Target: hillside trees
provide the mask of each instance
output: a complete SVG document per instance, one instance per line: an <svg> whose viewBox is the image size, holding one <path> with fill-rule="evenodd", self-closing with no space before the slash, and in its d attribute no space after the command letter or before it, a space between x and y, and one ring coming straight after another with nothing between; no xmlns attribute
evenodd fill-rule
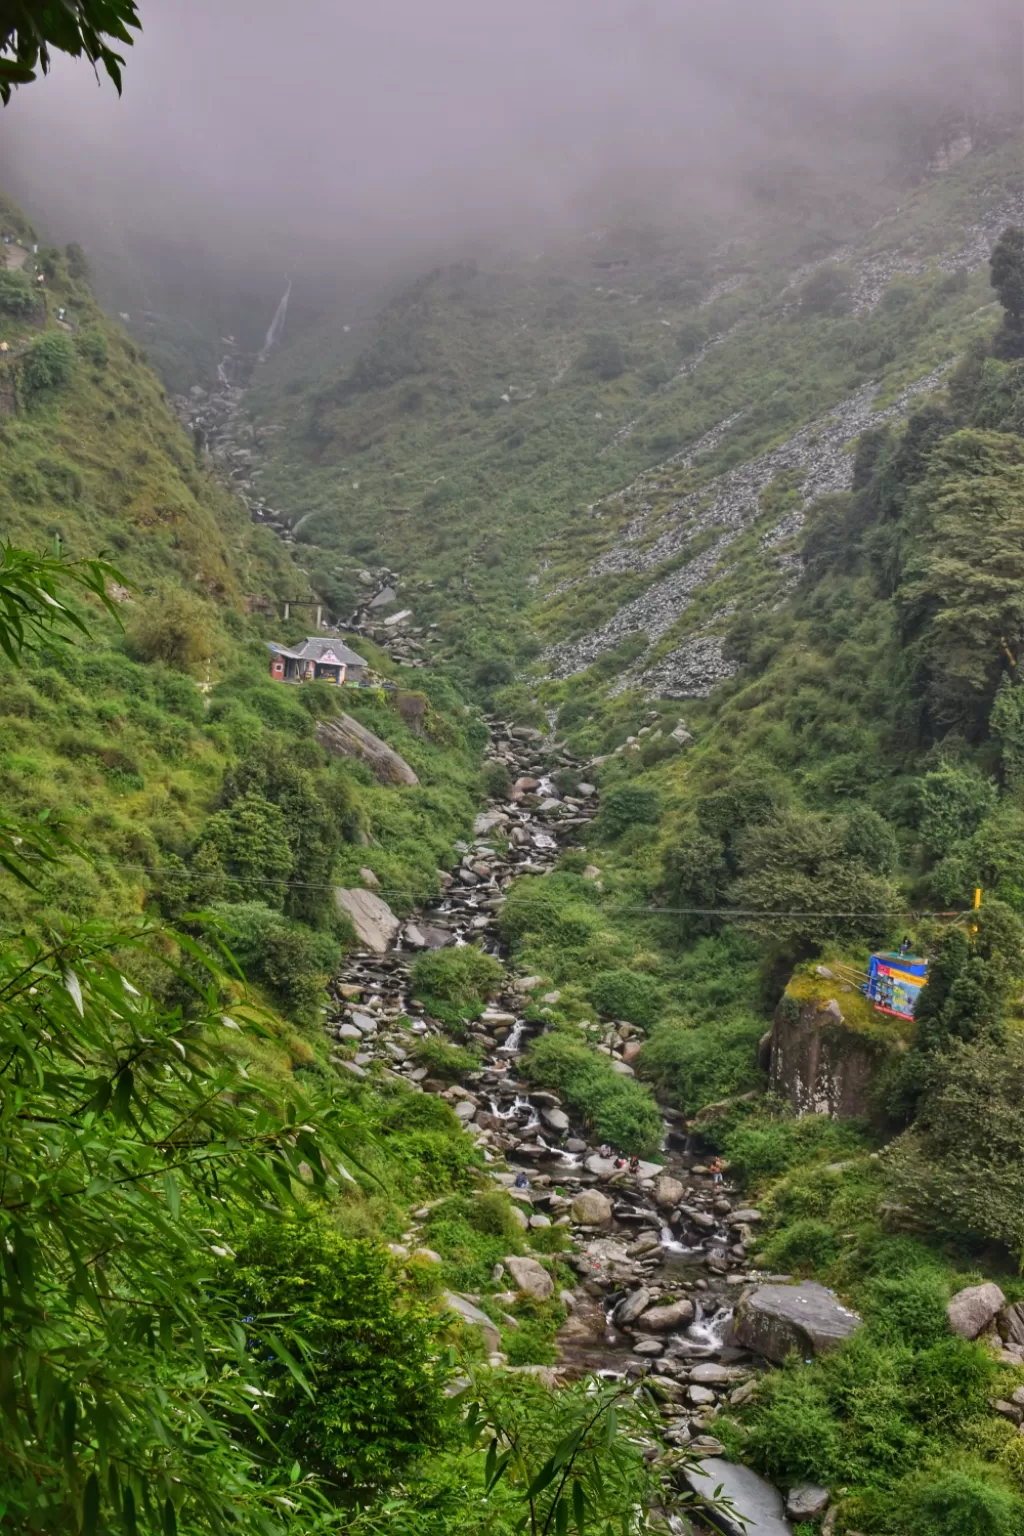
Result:
<svg viewBox="0 0 1024 1536"><path fill-rule="evenodd" d="M991 283L997 294L1004 311L1003 321L993 343L995 355L1005 358L1024 358L1024 229L1012 225L1004 230L992 251L990 262Z"/></svg>
<svg viewBox="0 0 1024 1536"><path fill-rule="evenodd" d="M934 728L959 727L975 739L983 734L1004 670L1015 673L1024 633L1024 441L1010 435L964 429L934 446L926 475L914 494L900 539L900 577L896 600L903 635L910 652L915 690Z"/></svg>

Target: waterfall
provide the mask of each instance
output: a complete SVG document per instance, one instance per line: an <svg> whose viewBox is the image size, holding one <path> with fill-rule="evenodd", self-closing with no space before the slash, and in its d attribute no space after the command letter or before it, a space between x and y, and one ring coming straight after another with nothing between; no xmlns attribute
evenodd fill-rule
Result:
<svg viewBox="0 0 1024 1536"><path fill-rule="evenodd" d="M264 345L258 357L261 362L266 360L274 346L279 343L285 320L293 280L288 276L285 290L276 309L270 326L266 334Z"/></svg>

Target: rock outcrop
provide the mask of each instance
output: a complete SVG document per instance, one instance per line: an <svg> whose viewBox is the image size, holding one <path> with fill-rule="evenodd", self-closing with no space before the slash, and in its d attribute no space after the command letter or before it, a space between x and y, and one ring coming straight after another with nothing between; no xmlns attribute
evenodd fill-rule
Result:
<svg viewBox="0 0 1024 1536"><path fill-rule="evenodd" d="M547 1300L554 1293L554 1284L550 1275L537 1260L529 1257L507 1256L503 1262L518 1289L539 1300Z"/></svg>
<svg viewBox="0 0 1024 1536"><path fill-rule="evenodd" d="M318 722L316 729L317 741L332 755L354 757L366 763L379 781L386 784L415 786L419 783L418 777L405 760L382 740L346 713L333 719Z"/></svg>
<svg viewBox="0 0 1024 1536"><path fill-rule="evenodd" d="M335 897L338 908L351 919L360 942L368 949L377 954L384 954L399 931L400 921L382 899L370 891L359 888L335 888Z"/></svg>
<svg viewBox="0 0 1024 1536"><path fill-rule="evenodd" d="M760 1286L741 1303L736 1316L735 1337L739 1343L775 1363L782 1363L792 1351L804 1358L820 1355L836 1348L860 1328L861 1318L843 1305L824 1287L811 1281L796 1285L772 1284Z"/></svg>
<svg viewBox="0 0 1024 1536"><path fill-rule="evenodd" d="M770 1053L770 1085L772 1092L788 1100L796 1114L826 1114L836 1118L867 1117L872 1112L871 1090L880 1067L899 1042L849 1027L836 997L798 1001L787 992L781 1000L774 1017Z"/></svg>

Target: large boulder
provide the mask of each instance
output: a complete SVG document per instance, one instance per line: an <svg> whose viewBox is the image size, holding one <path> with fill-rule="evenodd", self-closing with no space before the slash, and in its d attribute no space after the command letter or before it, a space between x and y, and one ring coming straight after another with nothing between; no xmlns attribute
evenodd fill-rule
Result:
<svg viewBox="0 0 1024 1536"><path fill-rule="evenodd" d="M335 888L335 898L339 910L350 918L360 941L366 948L376 953L384 953L400 930L400 921L382 899L371 892L360 888Z"/></svg>
<svg viewBox="0 0 1024 1536"><path fill-rule="evenodd" d="M501 1349L501 1338L499 1330L492 1320L478 1307L457 1293L445 1291L441 1298L446 1309L455 1313L467 1324L480 1328L489 1351L493 1353Z"/></svg>
<svg viewBox="0 0 1024 1536"><path fill-rule="evenodd" d="M658 1205L664 1208L670 1208L678 1205L685 1195L685 1188L681 1181L669 1175L663 1175L656 1181L655 1192L655 1198Z"/></svg>
<svg viewBox="0 0 1024 1536"><path fill-rule="evenodd" d="M824 1486L808 1483L802 1483L791 1488L786 1501L786 1512L793 1521L799 1523L814 1520L825 1513L830 1503L830 1490Z"/></svg>
<svg viewBox="0 0 1024 1536"><path fill-rule="evenodd" d="M714 1509L714 1524L727 1536L792 1536L792 1528L785 1517L782 1498L777 1489L746 1466L730 1463L715 1457L701 1459L683 1467L683 1475L688 1485L701 1501L714 1506L717 1492L720 1500L729 1502L730 1512Z"/></svg>
<svg viewBox="0 0 1024 1536"><path fill-rule="evenodd" d="M651 1300L651 1292L644 1287L640 1287L629 1294L620 1301L615 1308L613 1315L613 1321L616 1326L623 1327L633 1323L649 1305Z"/></svg>
<svg viewBox="0 0 1024 1536"><path fill-rule="evenodd" d="M539 1300L547 1300L554 1293L554 1284L550 1275L535 1258L517 1256L508 1256L502 1261L513 1279L518 1289Z"/></svg>
<svg viewBox="0 0 1024 1536"><path fill-rule="evenodd" d="M353 757L365 762L379 781L386 784L415 786L419 784L418 777L405 760L382 740L347 714L343 713L334 719L319 721L316 727L317 740L329 754Z"/></svg>
<svg viewBox="0 0 1024 1536"><path fill-rule="evenodd" d="M759 1287L740 1304L735 1323L735 1336L738 1343L776 1363L782 1363L792 1351L805 1358L820 1355L836 1348L860 1328L861 1318L843 1305L824 1287L811 1281L796 1285L772 1284Z"/></svg>
<svg viewBox="0 0 1024 1536"><path fill-rule="evenodd" d="M989 1327L1005 1304L1005 1296L996 1284L989 1282L981 1285L963 1289L954 1295L947 1308L947 1314L952 1331L965 1339L975 1339Z"/></svg>
<svg viewBox="0 0 1024 1536"><path fill-rule="evenodd" d="M606 1196L596 1189L582 1190L572 1201L571 1214L573 1221L580 1225L600 1227L610 1227L612 1220L612 1205Z"/></svg>
<svg viewBox="0 0 1024 1536"><path fill-rule="evenodd" d="M681 1299L676 1302L648 1309L639 1318L638 1325L642 1330L657 1333L669 1332L675 1329L689 1325L693 1320L695 1311L693 1302L687 1299Z"/></svg>

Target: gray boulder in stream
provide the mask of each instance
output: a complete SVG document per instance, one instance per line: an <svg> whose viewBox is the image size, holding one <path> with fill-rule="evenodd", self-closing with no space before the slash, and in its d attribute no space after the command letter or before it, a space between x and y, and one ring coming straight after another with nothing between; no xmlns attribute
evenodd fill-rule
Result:
<svg viewBox="0 0 1024 1536"><path fill-rule="evenodd" d="M797 1285L772 1284L759 1287L742 1302L736 1315L735 1336L738 1343L776 1363L782 1363L792 1351L805 1358L820 1355L836 1348L860 1328L861 1320L857 1314L842 1305L828 1289L814 1282L803 1282Z"/></svg>
<svg viewBox="0 0 1024 1536"><path fill-rule="evenodd" d="M370 891L360 888L335 888L335 897L339 909L350 918L360 941L367 949L382 955L394 939L401 925L399 920L383 900Z"/></svg>
<svg viewBox="0 0 1024 1536"><path fill-rule="evenodd" d="M792 1536L792 1527L785 1517L782 1497L776 1488L745 1466L726 1462L717 1458L705 1458L686 1467L682 1472L687 1484L701 1500L713 1503L717 1490L721 1487L720 1498L731 1506L730 1510L707 1508L706 1515L725 1536Z"/></svg>

